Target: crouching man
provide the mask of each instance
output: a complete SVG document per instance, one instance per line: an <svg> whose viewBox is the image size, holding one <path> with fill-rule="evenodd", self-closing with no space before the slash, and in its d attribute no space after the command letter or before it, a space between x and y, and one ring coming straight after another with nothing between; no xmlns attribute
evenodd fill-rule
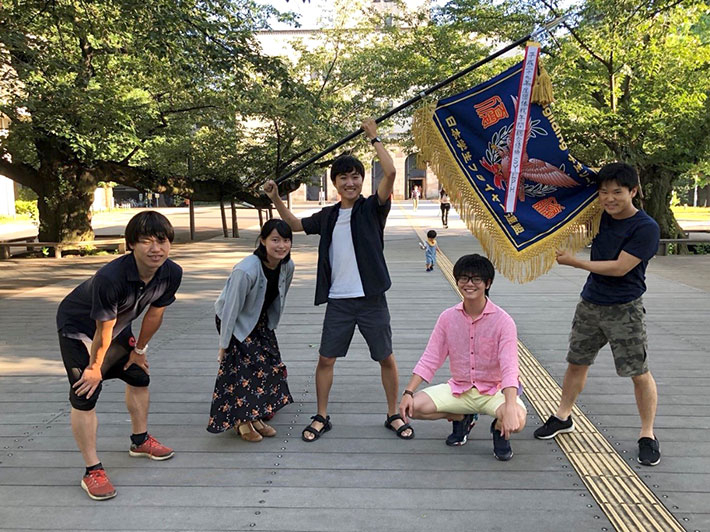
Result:
<svg viewBox="0 0 710 532"><path fill-rule="evenodd" d="M516 325L510 316L487 297L496 272L488 259L477 254L462 256L456 263L453 271L463 302L442 312L400 401L399 410L406 423L408 418L433 420L446 418L453 421L453 434L448 438L464 444L473 424L475 414L487 414L494 418L490 429L493 437L494 455L498 460L506 461L512 459L513 453L509 439L512 434L522 430L526 422L526 409L519 396L519 375ZM451 379L446 383L428 387L415 394L415 390L424 381L429 382L448 357Z"/></svg>

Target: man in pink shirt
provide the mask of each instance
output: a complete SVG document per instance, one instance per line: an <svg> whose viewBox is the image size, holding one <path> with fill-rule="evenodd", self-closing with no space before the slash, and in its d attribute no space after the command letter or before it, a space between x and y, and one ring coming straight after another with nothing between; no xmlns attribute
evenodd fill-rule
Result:
<svg viewBox="0 0 710 532"><path fill-rule="evenodd" d="M525 427L527 410L519 397L519 373L517 351L517 333L514 321L508 314L487 298L495 273L494 267L488 259L477 254L462 256L456 263L453 271L463 302L442 312L431 335L427 346L417 365L400 401L399 410L406 423L408 418L433 420L446 418L454 421L454 433L461 432L460 444L464 443L473 424L474 414L486 414L494 417L491 427L495 458L508 461L513 455L509 440L511 434L521 431ZM446 383L428 387L418 393L413 393L423 381L430 382L436 372L449 357L451 379Z"/></svg>

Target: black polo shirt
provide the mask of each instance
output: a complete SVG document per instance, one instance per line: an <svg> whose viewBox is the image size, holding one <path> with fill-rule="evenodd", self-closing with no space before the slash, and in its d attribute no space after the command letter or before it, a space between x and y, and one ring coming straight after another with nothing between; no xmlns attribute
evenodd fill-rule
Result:
<svg viewBox="0 0 710 532"><path fill-rule="evenodd" d="M351 217L351 231L357 264L365 296L369 297L382 294L390 288L391 283L384 256L384 229L391 206L390 198L382 206L376 193L366 198L360 196L353 205ZM321 236L319 243L315 303L317 305L327 302L331 283L331 267L329 255L333 232L338 218L341 203L326 207L309 217L300 220L306 234L317 234Z"/></svg>
<svg viewBox="0 0 710 532"><path fill-rule="evenodd" d="M125 329L150 305L157 307L166 307L175 301L175 294L181 282L182 268L169 259L158 269L147 286L140 278L134 256L130 253L114 260L102 267L90 278L78 286L60 302L57 314L57 327L59 332L68 337L91 341L95 335L96 321L118 320L113 330L113 338Z"/></svg>

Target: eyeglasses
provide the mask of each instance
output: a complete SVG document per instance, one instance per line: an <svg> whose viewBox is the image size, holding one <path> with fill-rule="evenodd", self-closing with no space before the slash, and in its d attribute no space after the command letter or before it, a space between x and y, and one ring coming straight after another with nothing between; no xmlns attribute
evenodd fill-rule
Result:
<svg viewBox="0 0 710 532"><path fill-rule="evenodd" d="M475 276L462 275L456 278L457 282L464 285L470 282L475 285L478 285L484 283L484 279L480 278L481 277Z"/></svg>

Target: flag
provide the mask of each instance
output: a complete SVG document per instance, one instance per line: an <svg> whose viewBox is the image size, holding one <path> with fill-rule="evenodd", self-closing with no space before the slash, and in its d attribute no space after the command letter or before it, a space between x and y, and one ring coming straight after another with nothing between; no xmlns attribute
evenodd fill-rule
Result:
<svg viewBox="0 0 710 532"><path fill-rule="evenodd" d="M555 249L567 249L576 252L590 242L597 232L602 210L598 203L594 172L571 155L549 104L543 106L530 102L530 91L524 91L525 84L535 80L523 79L525 60L490 80L459 94L438 101L435 106L421 108L415 113L412 129L415 142L450 196L459 214L499 271L514 282L528 282L547 272L555 263ZM507 195L512 165L517 182Z"/></svg>

